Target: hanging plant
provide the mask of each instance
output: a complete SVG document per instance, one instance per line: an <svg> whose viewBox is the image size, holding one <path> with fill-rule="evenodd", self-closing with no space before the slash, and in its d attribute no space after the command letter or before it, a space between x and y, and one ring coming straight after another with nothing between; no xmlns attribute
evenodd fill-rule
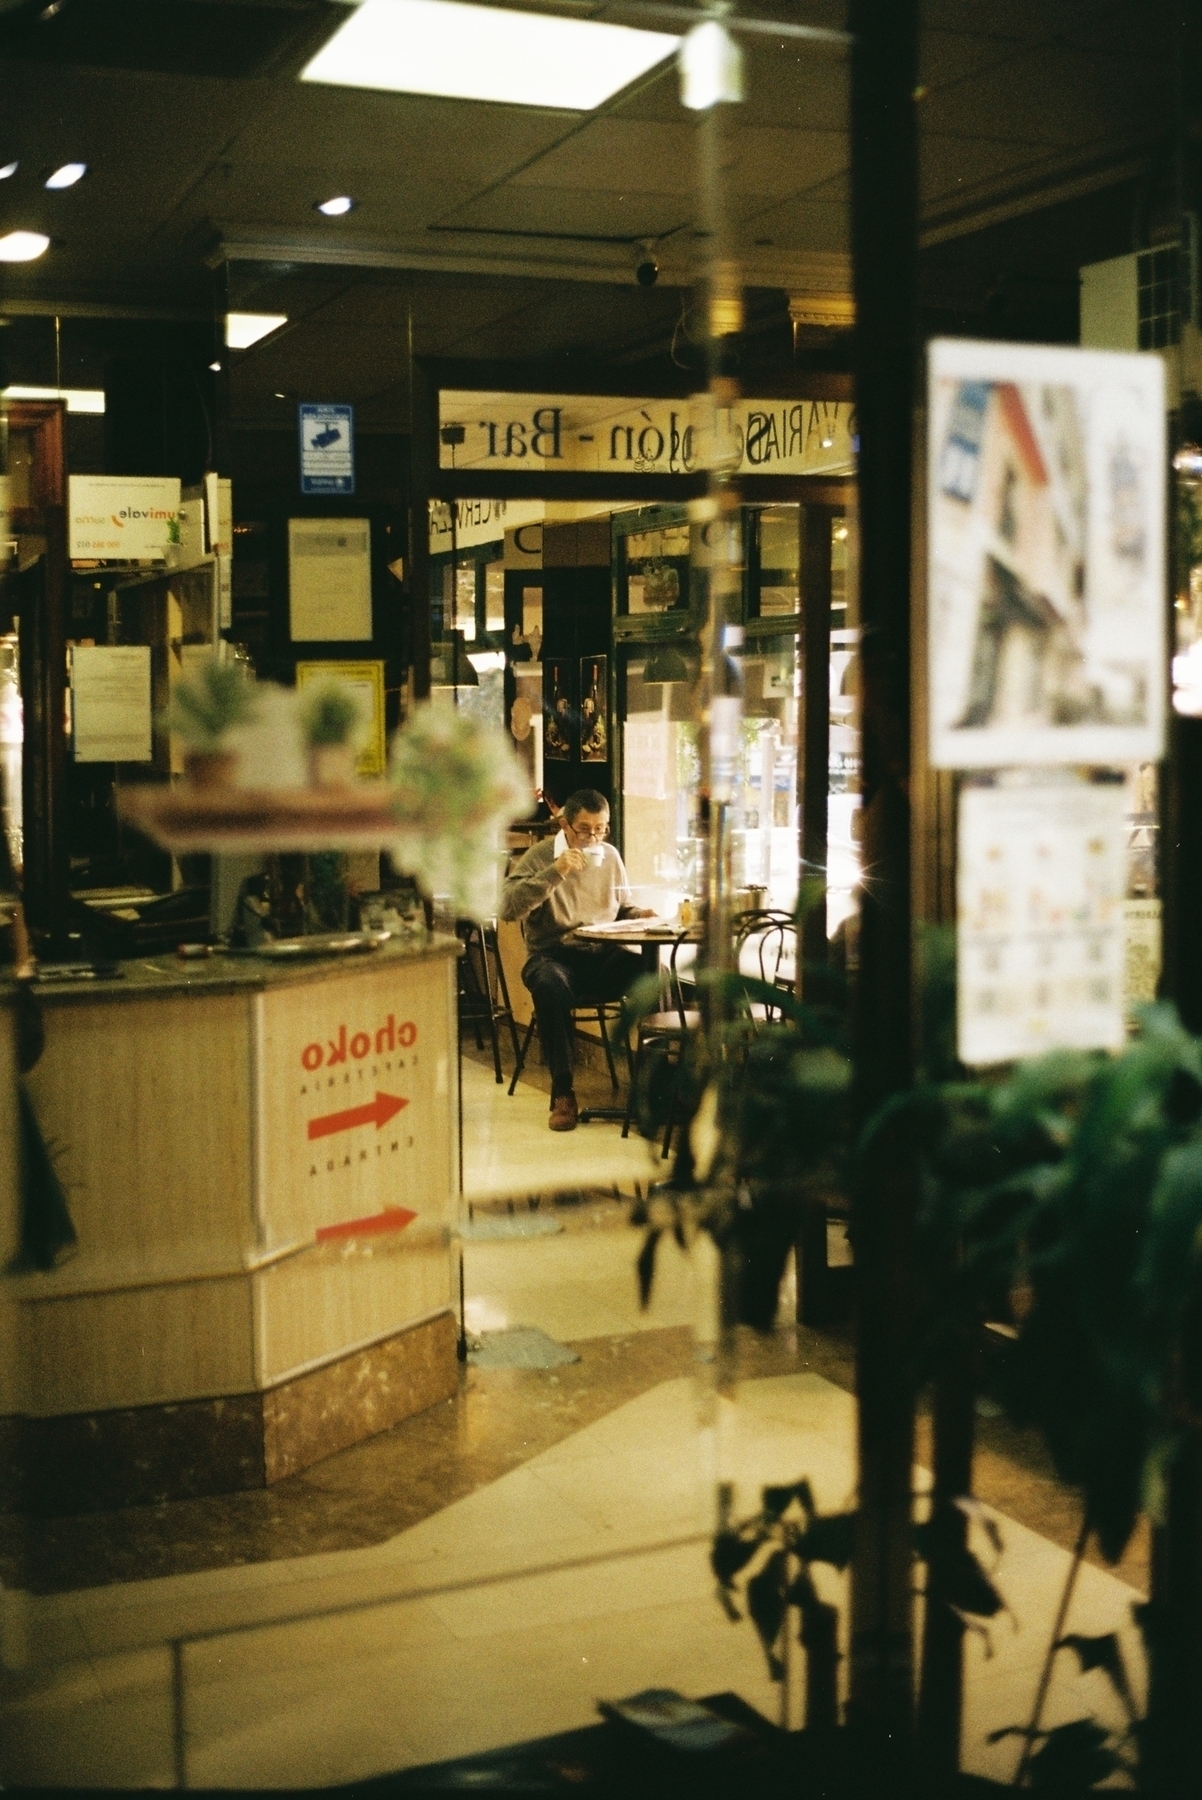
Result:
<svg viewBox="0 0 1202 1800"><path fill-rule="evenodd" d="M428 894L449 896L457 912L472 917L490 917L495 911L503 857L502 834L511 820L529 812L534 802L529 782L503 734L443 700L422 703L393 740L390 769L392 811L398 827L394 853L398 865L420 878Z"/></svg>

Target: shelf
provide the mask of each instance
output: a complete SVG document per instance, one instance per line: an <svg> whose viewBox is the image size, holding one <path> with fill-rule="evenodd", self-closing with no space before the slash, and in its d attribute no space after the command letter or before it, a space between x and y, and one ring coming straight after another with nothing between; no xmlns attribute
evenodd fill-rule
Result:
<svg viewBox="0 0 1202 1800"><path fill-rule="evenodd" d="M122 790L118 807L123 818L172 853L198 852L255 854L264 852L311 853L326 850L380 850L394 842L399 831L390 804L391 790L387 782L367 782L343 787L258 789L229 786L202 787L186 784L169 787L148 784Z"/></svg>

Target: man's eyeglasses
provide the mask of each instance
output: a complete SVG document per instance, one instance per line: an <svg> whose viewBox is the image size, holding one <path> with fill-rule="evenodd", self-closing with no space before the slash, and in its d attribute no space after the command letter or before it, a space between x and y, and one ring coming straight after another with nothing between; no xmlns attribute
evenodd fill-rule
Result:
<svg viewBox="0 0 1202 1800"><path fill-rule="evenodd" d="M574 836L596 842L602 841L608 836L609 828L608 824L597 827L592 827L570 824L569 828Z"/></svg>

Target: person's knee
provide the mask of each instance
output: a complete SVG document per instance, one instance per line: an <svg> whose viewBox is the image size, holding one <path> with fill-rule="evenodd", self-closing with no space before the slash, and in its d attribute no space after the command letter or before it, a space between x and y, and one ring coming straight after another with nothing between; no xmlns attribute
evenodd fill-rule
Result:
<svg viewBox="0 0 1202 1800"><path fill-rule="evenodd" d="M549 1001L564 1000L570 1005L573 998L572 984L568 971L555 963L544 963L531 970L523 971L524 983L535 999L543 998Z"/></svg>

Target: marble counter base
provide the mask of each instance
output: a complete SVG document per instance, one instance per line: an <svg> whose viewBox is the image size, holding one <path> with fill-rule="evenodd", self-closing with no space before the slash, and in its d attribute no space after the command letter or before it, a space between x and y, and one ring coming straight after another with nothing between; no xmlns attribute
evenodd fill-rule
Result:
<svg viewBox="0 0 1202 1800"><path fill-rule="evenodd" d="M19 1422L22 1510L45 1518L264 1488L452 1396L457 1388L456 1323L448 1311L264 1392Z"/></svg>

